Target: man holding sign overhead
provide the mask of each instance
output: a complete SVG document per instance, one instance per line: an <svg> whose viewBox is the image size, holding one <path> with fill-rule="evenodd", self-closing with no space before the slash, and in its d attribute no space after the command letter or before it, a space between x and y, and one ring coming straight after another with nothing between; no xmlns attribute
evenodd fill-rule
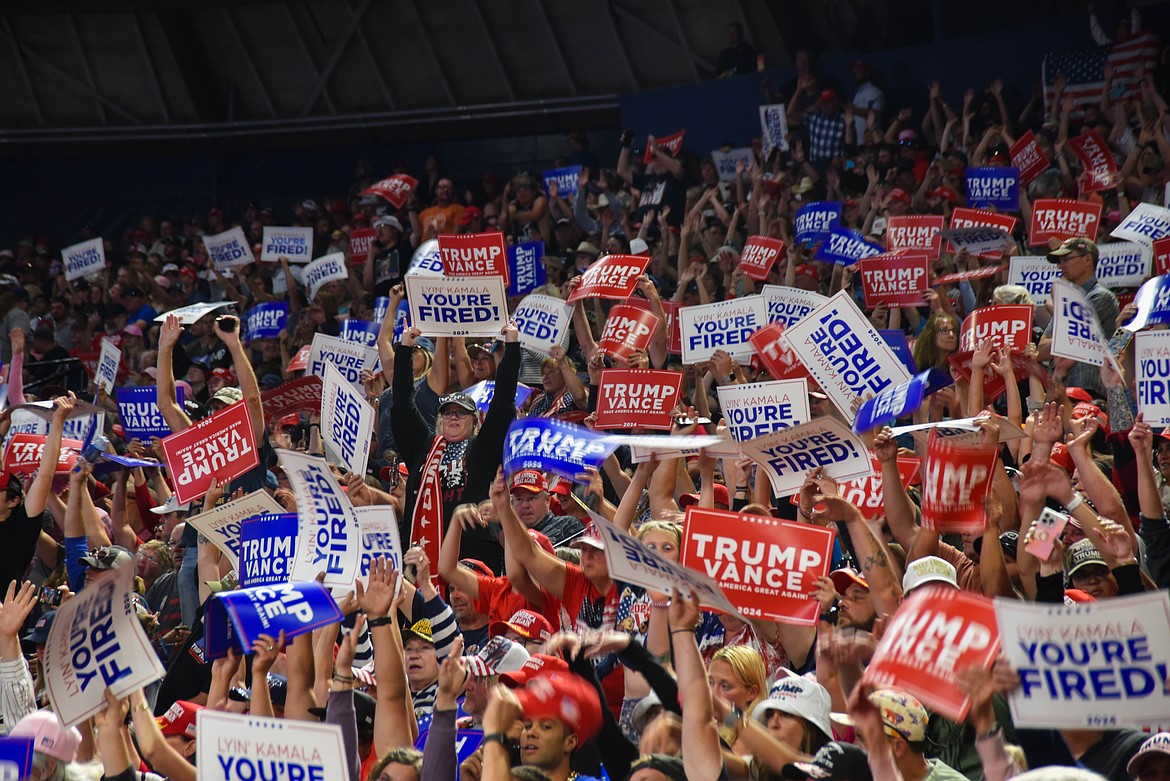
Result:
<svg viewBox="0 0 1170 781"><path fill-rule="evenodd" d="M457 505L482 501L488 497L488 489L501 463L504 436L516 413L514 403L520 365L519 330L513 320L504 328L505 354L497 370L495 392L481 425L474 400L462 392L441 397L439 404L438 437L432 436L414 401L411 353L420 334L417 328L408 328L396 350L394 368L394 395L390 421L402 459L411 467L407 487L406 515L412 518L409 538L422 546L431 560L438 561L442 534ZM460 557L482 560L497 573L503 570L503 551L490 529L474 529L464 533Z"/></svg>

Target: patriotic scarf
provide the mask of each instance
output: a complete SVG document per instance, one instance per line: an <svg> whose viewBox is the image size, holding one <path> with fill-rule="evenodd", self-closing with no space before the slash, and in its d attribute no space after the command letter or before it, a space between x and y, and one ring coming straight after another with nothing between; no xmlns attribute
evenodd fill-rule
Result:
<svg viewBox="0 0 1170 781"><path fill-rule="evenodd" d="M413 512L410 538L412 543L420 545L429 560L438 564L444 524L443 512L442 489L440 482L440 465L448 443L441 437L436 437L424 463L421 483L416 499ZM437 571L434 571L431 578L437 577Z"/></svg>

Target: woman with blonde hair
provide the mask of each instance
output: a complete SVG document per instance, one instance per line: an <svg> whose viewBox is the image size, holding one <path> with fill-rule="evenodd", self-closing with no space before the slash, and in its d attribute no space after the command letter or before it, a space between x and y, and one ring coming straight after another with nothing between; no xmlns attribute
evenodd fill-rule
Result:
<svg viewBox="0 0 1170 781"><path fill-rule="evenodd" d="M767 674L764 660L758 651L746 645L728 645L716 652L708 666L708 679L713 695L726 701L738 712L744 714L751 714L767 690ZM724 727L719 734L738 754L750 753L750 749L742 746L737 748L738 730Z"/></svg>

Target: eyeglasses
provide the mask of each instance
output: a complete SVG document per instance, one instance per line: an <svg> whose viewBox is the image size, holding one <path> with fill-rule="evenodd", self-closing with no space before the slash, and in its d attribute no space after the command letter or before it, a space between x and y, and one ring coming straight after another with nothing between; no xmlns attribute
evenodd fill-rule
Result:
<svg viewBox="0 0 1170 781"><path fill-rule="evenodd" d="M956 334L958 329L952 326L948 326L937 329L936 333L943 334Z"/></svg>
<svg viewBox="0 0 1170 781"><path fill-rule="evenodd" d="M449 409L440 411L440 417L444 419L453 419L466 417L470 417L471 413L465 409L459 408Z"/></svg>
<svg viewBox="0 0 1170 781"><path fill-rule="evenodd" d="M1079 252L1081 253L1072 253L1059 257L1058 265L1063 265L1063 264L1072 260L1088 256L1088 253Z"/></svg>

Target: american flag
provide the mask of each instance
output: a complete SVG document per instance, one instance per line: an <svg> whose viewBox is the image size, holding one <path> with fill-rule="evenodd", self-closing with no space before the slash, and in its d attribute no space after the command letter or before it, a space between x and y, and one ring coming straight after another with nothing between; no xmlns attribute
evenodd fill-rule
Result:
<svg viewBox="0 0 1170 781"><path fill-rule="evenodd" d="M1062 73L1067 79L1065 93L1073 95L1078 108L1090 105L1099 105L1106 63L1114 68L1113 101L1140 95L1140 82L1137 76L1139 71L1152 72L1155 67L1158 43L1157 36L1151 32L1146 32L1109 46L1050 52L1044 56L1042 76L1046 109L1051 106L1055 96L1055 80Z"/></svg>

